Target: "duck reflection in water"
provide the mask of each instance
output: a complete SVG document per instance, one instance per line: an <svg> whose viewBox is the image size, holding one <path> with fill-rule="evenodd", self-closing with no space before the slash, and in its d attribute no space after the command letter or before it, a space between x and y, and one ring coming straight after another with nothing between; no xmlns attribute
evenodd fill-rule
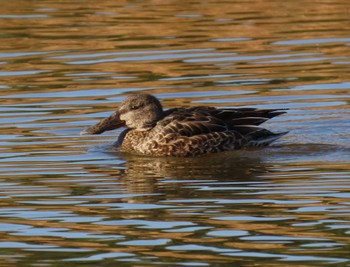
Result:
<svg viewBox="0 0 350 267"><path fill-rule="evenodd" d="M260 147L266 146L282 136L287 132L274 133L259 126L261 124L271 118L283 114L285 110L277 109L235 108L218 109L213 107L201 106L185 108L175 108L164 111L162 105L156 97L148 94L133 94L126 98L112 115L87 128L80 134L98 134L121 127L128 127L120 135L116 144L122 151L137 154L156 156L190 157L219 152L245 148Z"/></svg>
<svg viewBox="0 0 350 267"><path fill-rule="evenodd" d="M162 199L173 198L173 195L184 198L190 197L194 193L193 189L186 190L184 183L194 185L198 183L216 183L227 182L234 183L251 182L257 180L261 181L261 176L270 172L272 166L262 160L264 155L258 155L253 151L230 151L221 153L209 155L205 157L186 158L164 157L160 157L155 160L154 157L134 155L128 153L114 152L108 152L125 162L116 167L117 170L116 177L121 183L120 185L130 194L146 194L146 197L137 197L138 201L147 202L153 202ZM208 192L203 192L203 198ZM201 194L197 190L195 194ZM128 202L133 200L129 199Z"/></svg>

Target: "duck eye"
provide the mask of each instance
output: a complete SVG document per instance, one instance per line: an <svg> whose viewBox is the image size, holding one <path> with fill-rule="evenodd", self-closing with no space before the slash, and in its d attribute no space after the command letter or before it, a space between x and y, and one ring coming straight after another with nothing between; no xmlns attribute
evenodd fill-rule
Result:
<svg viewBox="0 0 350 267"><path fill-rule="evenodd" d="M132 105L130 108L132 109L130 110L135 110L139 108L140 107L136 105Z"/></svg>

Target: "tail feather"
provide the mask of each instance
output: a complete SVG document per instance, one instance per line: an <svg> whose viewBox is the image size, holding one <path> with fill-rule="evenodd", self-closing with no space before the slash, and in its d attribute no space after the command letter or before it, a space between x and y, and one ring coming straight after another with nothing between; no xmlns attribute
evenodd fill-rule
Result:
<svg viewBox="0 0 350 267"><path fill-rule="evenodd" d="M265 109L247 108L238 108L234 109L228 111L230 112L234 112L231 118L240 117L259 117L272 118L278 116L282 114L285 114L287 109ZM229 110L225 110L226 112Z"/></svg>
<svg viewBox="0 0 350 267"><path fill-rule="evenodd" d="M230 124L231 128L232 127L240 125L259 125L263 123L268 120L268 118L260 117L242 117L244 118L240 118L232 119L229 124Z"/></svg>
<svg viewBox="0 0 350 267"><path fill-rule="evenodd" d="M269 131L268 130L269 134L261 137L260 138L252 139L247 143L247 147L257 147L266 146L270 144L281 137L288 133L288 132L273 133Z"/></svg>
<svg viewBox="0 0 350 267"><path fill-rule="evenodd" d="M264 128L258 126L252 125L238 125L234 127L235 132L236 131L246 140L246 144L243 146L250 147L255 147L266 146L289 132L286 132L274 133Z"/></svg>
<svg viewBox="0 0 350 267"><path fill-rule="evenodd" d="M226 121L238 118L253 117L260 117L267 118L269 119L280 115L286 113L286 109L268 109L248 108L234 108L230 109L218 109L210 110L210 113L216 117L217 117L225 121Z"/></svg>

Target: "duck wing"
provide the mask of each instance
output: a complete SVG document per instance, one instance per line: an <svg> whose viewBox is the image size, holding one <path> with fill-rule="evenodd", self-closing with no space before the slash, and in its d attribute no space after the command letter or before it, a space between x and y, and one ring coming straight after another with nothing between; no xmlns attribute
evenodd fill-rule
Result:
<svg viewBox="0 0 350 267"><path fill-rule="evenodd" d="M179 130L179 134L187 136L191 136L199 134L203 134L213 132L217 132L235 130L242 134L243 136L247 134L247 129L251 126L257 126L272 118L280 115L286 113L285 109L266 109L244 108L219 109L212 107L206 107L198 106L200 107L181 108L177 108L166 111L163 121L163 127L168 125L170 129ZM263 128L251 127L249 132L261 129ZM239 126L246 126L244 127L237 127Z"/></svg>
<svg viewBox="0 0 350 267"><path fill-rule="evenodd" d="M164 134L176 133L177 135L190 137L193 136L206 134L214 132L224 132L230 130L225 120L219 117L215 116L215 111L218 109L207 107L193 107L191 108L178 108L166 111L166 116L160 122L159 121L157 127L163 129Z"/></svg>
<svg viewBox="0 0 350 267"><path fill-rule="evenodd" d="M224 121L229 125L233 126L240 125L259 125L268 120L279 115L286 113L285 109L268 109L246 108L232 108L228 109L211 109L211 115L216 117Z"/></svg>
<svg viewBox="0 0 350 267"><path fill-rule="evenodd" d="M157 150L160 155L183 156L193 156L215 152L242 148L243 147L264 146L279 138L283 133L279 134L275 134L261 127L257 126L272 117L285 113L277 110L237 109L225 109L225 110L208 107L192 107L190 108L178 108L166 111L163 119L159 121L150 134L149 144L147 151Z"/></svg>
<svg viewBox="0 0 350 267"><path fill-rule="evenodd" d="M156 151L157 155L178 156L185 157L205 154L233 149L238 144L234 132L229 130L228 126L224 120L211 115L210 109L204 108L193 109L193 108L175 109L167 112L167 115L161 120L157 124L151 131L147 145L146 151Z"/></svg>
<svg viewBox="0 0 350 267"><path fill-rule="evenodd" d="M268 145L282 136L289 132L285 132L275 133L268 130L259 126L259 125L272 118L280 115L285 114L287 109L268 109L246 108L236 108L232 109L227 109L217 110L218 113L214 115L224 120L227 123L229 130L234 132L238 136L238 140L241 140L242 145L246 147L257 147L264 146Z"/></svg>

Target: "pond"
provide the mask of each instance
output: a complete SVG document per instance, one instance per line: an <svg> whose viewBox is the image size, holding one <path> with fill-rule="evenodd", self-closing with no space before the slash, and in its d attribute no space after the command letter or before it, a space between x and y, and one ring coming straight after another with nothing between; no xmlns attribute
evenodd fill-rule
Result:
<svg viewBox="0 0 350 267"><path fill-rule="evenodd" d="M78 267L101 266L350 266L350 67L349 2L344 0L324 1L227 1L221 0L195 1L157 0L123 1L67 1L15 1L2 1L0 12L0 128L0 265L5 267L22 266ZM195 158L166 158L131 155L117 151L112 144L120 133L121 129L98 136L80 136L79 132L111 113L128 94L134 91L156 95L166 108L203 105L226 107L289 108L288 112L263 124L270 130L290 132L270 146L262 149L226 152Z"/></svg>

